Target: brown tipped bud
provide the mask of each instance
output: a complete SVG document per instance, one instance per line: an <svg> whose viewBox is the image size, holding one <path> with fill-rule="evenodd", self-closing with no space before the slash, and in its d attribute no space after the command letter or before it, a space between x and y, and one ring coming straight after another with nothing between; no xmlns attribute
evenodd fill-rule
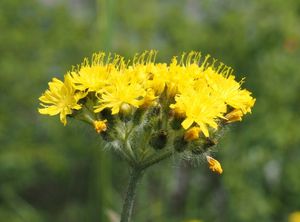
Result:
<svg viewBox="0 0 300 222"><path fill-rule="evenodd" d="M193 127L191 128L185 132L184 136L184 140L188 141L189 142L195 140L199 138L199 135L201 131L200 127Z"/></svg>
<svg viewBox="0 0 300 222"><path fill-rule="evenodd" d="M179 109L179 108L176 107L172 109L171 108L170 115L171 116L178 119L183 119L187 116L186 115L184 111Z"/></svg>
<svg viewBox="0 0 300 222"><path fill-rule="evenodd" d="M226 113L225 120L226 118L225 122L227 123L230 123L238 121L241 121L242 120L243 112L239 109L234 109L234 110L230 112L227 115Z"/></svg>

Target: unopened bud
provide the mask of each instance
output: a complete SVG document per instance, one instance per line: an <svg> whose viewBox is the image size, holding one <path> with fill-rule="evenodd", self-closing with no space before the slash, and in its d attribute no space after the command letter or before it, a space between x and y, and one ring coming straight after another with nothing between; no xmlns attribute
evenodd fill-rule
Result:
<svg viewBox="0 0 300 222"><path fill-rule="evenodd" d="M107 126L106 124L107 120L96 120L92 123L94 123L94 127L97 133L99 133L103 132L107 130Z"/></svg>
<svg viewBox="0 0 300 222"><path fill-rule="evenodd" d="M178 152L182 152L187 148L188 142L184 140L185 139L181 136L176 138L175 137L174 144L174 149Z"/></svg>
<svg viewBox="0 0 300 222"><path fill-rule="evenodd" d="M131 105L127 103L122 103L120 107L120 113L119 111L120 117L123 121L129 121L132 117L132 113L133 109Z"/></svg>
<svg viewBox="0 0 300 222"><path fill-rule="evenodd" d="M180 109L176 107L174 108L170 111L170 115L174 117L174 118L181 119L185 118L186 115L184 110L180 110Z"/></svg>
<svg viewBox="0 0 300 222"><path fill-rule="evenodd" d="M164 148L166 146L168 138L168 135L166 131L164 130L160 130L160 131L154 134L151 138L149 142L150 146L151 146L155 149L159 150Z"/></svg>
<svg viewBox="0 0 300 222"><path fill-rule="evenodd" d="M209 156L206 156L207 161L209 165L209 169L214 172L218 172L216 173L222 174L223 170L221 166L220 162L213 158Z"/></svg>
<svg viewBox="0 0 300 222"><path fill-rule="evenodd" d="M237 122L235 121L240 121L242 120L243 112L239 109L234 109L234 110L230 112L227 114L226 114L225 118L226 118L225 122L228 123Z"/></svg>
<svg viewBox="0 0 300 222"><path fill-rule="evenodd" d="M199 138L199 135L201 131L200 127L193 127L191 128L185 132L184 137L185 140L189 142L195 140Z"/></svg>

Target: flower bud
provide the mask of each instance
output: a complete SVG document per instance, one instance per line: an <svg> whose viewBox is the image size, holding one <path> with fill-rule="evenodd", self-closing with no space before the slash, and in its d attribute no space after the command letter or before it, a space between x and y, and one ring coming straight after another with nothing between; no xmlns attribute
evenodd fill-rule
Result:
<svg viewBox="0 0 300 222"><path fill-rule="evenodd" d="M162 149L166 146L168 138L168 135L166 131L164 130L160 130L160 131L156 133L153 135L152 136L149 142L150 146L151 146L155 149L158 150Z"/></svg>
<svg viewBox="0 0 300 222"><path fill-rule="evenodd" d="M239 109L234 109L234 110L230 112L227 114L226 114L225 118L226 118L225 122L228 123L230 123L238 121L242 121L243 112Z"/></svg>
<svg viewBox="0 0 300 222"><path fill-rule="evenodd" d="M131 120L133 111L133 107L130 104L126 103L122 103L120 107L119 115L121 120L126 122L130 120Z"/></svg>
<svg viewBox="0 0 300 222"><path fill-rule="evenodd" d="M178 152L182 152L187 148L188 142L184 140L185 139L181 136L176 138L175 138L174 142L173 146L174 144L174 149Z"/></svg>
<svg viewBox="0 0 300 222"><path fill-rule="evenodd" d="M97 133L99 133L103 132L107 130L107 126L106 124L107 120L106 119L104 120L96 120L93 122L94 126L95 129Z"/></svg>
<svg viewBox="0 0 300 222"><path fill-rule="evenodd" d="M120 107L120 114L124 117L130 116L132 112L132 108L130 104L126 103L122 103Z"/></svg>
<svg viewBox="0 0 300 222"><path fill-rule="evenodd" d="M180 119L184 119L186 115L184 111L184 110L179 109L179 108L176 107L174 108L170 111L170 115L174 117L175 118Z"/></svg>
<svg viewBox="0 0 300 222"><path fill-rule="evenodd" d="M199 138L199 135L201 131L200 127L193 127L191 128L185 132L184 136L184 140L186 140L188 142L195 140Z"/></svg>
<svg viewBox="0 0 300 222"><path fill-rule="evenodd" d="M215 159L209 156L206 156L207 161L209 165L209 169L214 172L216 172L220 174L222 174L223 170L220 163Z"/></svg>

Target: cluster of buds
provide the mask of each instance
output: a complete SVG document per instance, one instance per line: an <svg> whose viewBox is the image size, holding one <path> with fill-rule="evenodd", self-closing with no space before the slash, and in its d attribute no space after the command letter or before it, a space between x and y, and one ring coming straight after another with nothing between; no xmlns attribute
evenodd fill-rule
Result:
<svg viewBox="0 0 300 222"><path fill-rule="evenodd" d="M132 167L144 169L156 163L173 155L196 157L206 157L211 170L219 173L223 171L219 162L211 157L209 153L217 143L223 128L232 122L241 121L243 116L250 112L255 100L249 91L241 88L242 81L237 82L233 74L233 70L209 56L202 57L197 51L182 55L180 61L175 57L168 63L155 63L156 51L148 51L134 57L131 62L118 55L112 57L102 52L94 54L91 61L85 59L82 64L73 69L64 76L64 82L54 78L49 84L49 88L40 98L42 108L38 109L41 114L55 115L59 114L61 122L66 126L68 117L72 117L89 123L110 147L123 157Z"/></svg>

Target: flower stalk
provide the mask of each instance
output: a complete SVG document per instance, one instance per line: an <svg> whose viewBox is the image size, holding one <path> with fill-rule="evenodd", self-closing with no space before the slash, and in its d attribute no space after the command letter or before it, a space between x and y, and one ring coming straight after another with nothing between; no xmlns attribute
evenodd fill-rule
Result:
<svg viewBox="0 0 300 222"><path fill-rule="evenodd" d="M130 222L132 214L133 208L134 203L137 189L137 187L139 183L142 178L143 172L143 170L137 167L132 167L131 170L129 178L129 181L126 194L123 205L120 222Z"/></svg>

